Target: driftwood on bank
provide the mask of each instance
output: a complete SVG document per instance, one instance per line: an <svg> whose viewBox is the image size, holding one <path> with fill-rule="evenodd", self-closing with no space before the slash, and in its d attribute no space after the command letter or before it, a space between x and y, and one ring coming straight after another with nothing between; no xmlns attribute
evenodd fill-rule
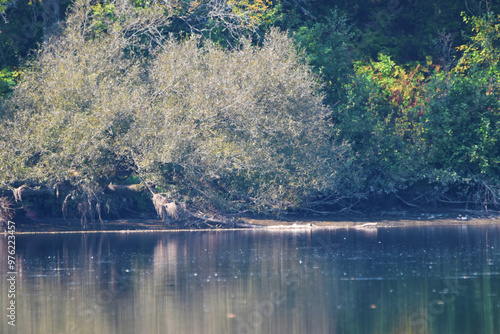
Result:
<svg viewBox="0 0 500 334"><path fill-rule="evenodd" d="M223 218L210 217L204 214L198 213L193 213L188 211L188 213L192 218L196 219L201 220L208 224L209 223L217 226L221 226L235 228L253 228L258 227L258 226L242 222L236 219L223 217Z"/></svg>

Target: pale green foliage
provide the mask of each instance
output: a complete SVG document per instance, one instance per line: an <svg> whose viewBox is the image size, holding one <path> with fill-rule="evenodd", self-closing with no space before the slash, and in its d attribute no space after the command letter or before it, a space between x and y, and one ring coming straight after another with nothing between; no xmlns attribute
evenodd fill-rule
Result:
<svg viewBox="0 0 500 334"><path fill-rule="evenodd" d="M247 40L239 49L228 51L195 38L181 42L160 39L159 27L165 23L155 8L135 9L118 0L114 6L116 19L102 23L107 17L96 15L86 1L75 5L62 36L47 43L31 66L23 75L23 80L15 90L9 103L9 120L5 122L0 157L0 178L6 182L33 181L50 185L67 179L89 194L96 194L108 185L117 171L132 171L154 191L163 193L171 200L186 200L192 205L236 211L250 209L259 211L278 210L299 205L310 195L335 190L336 172L346 160L346 145L334 143L327 121L328 110L323 105L316 78L298 54L286 34L273 30L268 34L262 47L254 47Z"/></svg>
<svg viewBox="0 0 500 334"><path fill-rule="evenodd" d="M131 47L138 48L139 35L132 33L146 26L153 26L163 22L161 17L151 12L134 12L132 8L124 6L117 9L118 16L127 16L127 23L110 26L107 33L97 36L92 31L96 18L91 15L91 9L87 2L77 2L68 20L63 36L50 41L42 48L33 64L23 74L23 79L14 93L9 105L13 113L8 133L11 143L8 160L15 159L14 169L4 171L9 175L2 175L2 179L9 181L32 180L43 182L56 182L74 176L88 183L97 183L99 177L105 177L106 171L116 165L116 150L120 132L127 129L131 113L143 105L145 94L141 91L140 76L142 72L139 59L130 52ZM15 157L10 156L14 151Z"/></svg>
<svg viewBox="0 0 500 334"><path fill-rule="evenodd" d="M159 183L167 185L166 189L179 189L179 183L175 182L174 171L177 170L183 186L192 188L191 192L204 193L216 201L226 200L235 205L245 205L249 199L261 209L278 208L282 205L297 205L308 193L329 188L338 165L334 158L343 152L329 142L330 131L326 124L327 110L322 103L322 97L316 94L319 88L309 68L301 63L289 38L273 29L261 48L252 47L248 41L238 50L226 51L212 44L199 47L199 40L194 38L183 43L168 42L150 67L153 102L150 108L143 109L137 117L133 130L129 133L139 169ZM166 165L174 169L164 179Z"/></svg>

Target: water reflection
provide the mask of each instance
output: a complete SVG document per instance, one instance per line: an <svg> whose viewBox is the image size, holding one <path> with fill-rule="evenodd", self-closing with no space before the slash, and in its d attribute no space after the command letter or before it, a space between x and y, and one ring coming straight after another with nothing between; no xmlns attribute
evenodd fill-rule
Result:
<svg viewBox="0 0 500 334"><path fill-rule="evenodd" d="M0 318L1 333L215 333L494 333L500 333L500 231L499 226L467 227L440 227L315 231L247 231L114 234L18 235L17 240L19 272L17 288L17 324L15 332L8 326L5 316ZM5 278L7 264L2 256L0 270ZM1 284L2 296L7 294L6 284ZM5 241L1 238L0 247L6 249Z"/></svg>

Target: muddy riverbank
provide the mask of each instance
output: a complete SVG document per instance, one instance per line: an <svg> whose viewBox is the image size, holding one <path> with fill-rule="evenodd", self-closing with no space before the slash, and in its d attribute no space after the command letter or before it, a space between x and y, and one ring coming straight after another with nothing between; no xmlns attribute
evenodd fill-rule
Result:
<svg viewBox="0 0 500 334"><path fill-rule="evenodd" d="M79 220L75 219L65 220L58 218L46 218L35 220L23 220L15 223L17 233L49 232L110 231L130 231L193 230L207 229L250 228L282 229L337 228L366 228L389 227L421 226L430 225L473 225L500 224L500 212L466 211L447 211L445 212L424 213L412 212L383 212L375 214L351 215L325 215L311 216L287 215L278 219L272 219L261 217L241 217L236 224L221 224L217 226L210 225L199 222L188 223L184 222L172 222L167 224L158 218L140 219L123 219L104 221L102 225L100 223L90 224L84 230Z"/></svg>

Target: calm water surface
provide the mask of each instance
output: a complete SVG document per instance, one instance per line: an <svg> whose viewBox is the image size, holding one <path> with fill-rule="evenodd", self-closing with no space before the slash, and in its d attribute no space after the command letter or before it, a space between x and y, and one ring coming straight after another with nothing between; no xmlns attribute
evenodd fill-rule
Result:
<svg viewBox="0 0 500 334"><path fill-rule="evenodd" d="M0 317L0 333L70 333L79 334L215 333L363 333L500 333L500 226L452 226L446 227L384 228L365 230L346 229L325 231L240 231L113 234L16 235L18 270L16 302L16 328L8 327L6 315ZM5 238L0 238L0 272L5 278L7 271ZM7 303L7 284L4 278L1 289L4 314Z"/></svg>

